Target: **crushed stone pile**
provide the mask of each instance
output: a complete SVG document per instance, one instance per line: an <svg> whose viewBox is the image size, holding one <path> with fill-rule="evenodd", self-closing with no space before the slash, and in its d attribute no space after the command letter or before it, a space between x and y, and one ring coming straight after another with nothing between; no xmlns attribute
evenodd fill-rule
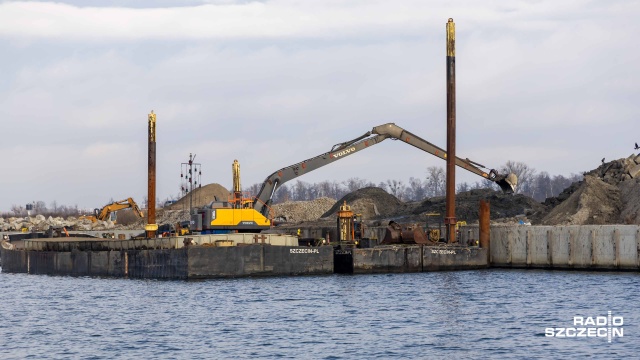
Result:
<svg viewBox="0 0 640 360"><path fill-rule="evenodd" d="M361 214L363 220L389 216L395 213L403 204L399 199L380 188L376 187L367 187L355 191L348 194L339 200L327 211L322 216L322 218L335 217L337 212L342 205L346 202L354 213Z"/></svg>
<svg viewBox="0 0 640 360"><path fill-rule="evenodd" d="M287 222L293 222L310 221L318 219L336 203L336 200L328 197L322 197L309 201L291 201L274 205L272 207L274 214L274 219Z"/></svg>
<svg viewBox="0 0 640 360"><path fill-rule="evenodd" d="M193 207L202 207L210 203L215 200L222 201L226 201L229 199L230 193L226 188L221 185L216 183L212 183L195 189L193 191ZM189 210L191 195L191 193L187 193L186 195L166 208L169 210Z"/></svg>

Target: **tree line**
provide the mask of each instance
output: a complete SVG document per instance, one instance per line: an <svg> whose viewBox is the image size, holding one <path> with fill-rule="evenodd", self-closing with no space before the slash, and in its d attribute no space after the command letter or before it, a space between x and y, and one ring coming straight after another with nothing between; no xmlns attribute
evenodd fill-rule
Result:
<svg viewBox="0 0 640 360"><path fill-rule="evenodd" d="M349 193L365 187L379 187L403 201L419 201L430 197L444 196L446 191L446 175L444 167L432 166L427 168L424 178L409 177L408 182L392 179L376 184L368 180L356 177L340 182L327 180L317 183L310 183L299 180L284 184L275 191L272 201L278 203L289 201L306 201L324 197L339 199ZM583 174L572 174L567 177L560 175L550 175L547 171L538 172L522 162L509 161L498 170L500 174L514 173L518 179L516 193L528 196L542 203L546 198L556 196L574 182L582 180ZM499 190L498 186L492 181L484 179L474 182L461 182L456 185L456 193L479 189L489 188L495 190ZM262 185L260 182L244 189L254 195L258 193Z"/></svg>
<svg viewBox="0 0 640 360"><path fill-rule="evenodd" d="M356 177L340 182L327 180L317 183L310 183L299 180L284 184L277 189L273 197L273 203L280 203L288 201L307 201L322 197L339 199L347 194L366 187L379 187L403 201L418 201L428 198L446 195L446 175L444 167L432 166L427 168L423 178L410 177L407 182L400 180L390 179L376 184L368 180ZM556 196L574 182L582 180L583 174L572 174L567 177L560 175L551 175L545 171L538 172L522 162L509 161L499 168L499 174L514 173L518 179L516 193L528 196L542 203L546 198ZM33 209L32 214L40 214L45 216L62 217L83 215L83 211L76 206L59 205L55 200L47 207L44 201L37 201L32 203ZM456 193L479 189L489 188L495 190L499 190L498 186L491 181L484 178L472 183L464 182L456 184ZM1 217L18 216L27 216L27 211L24 206L12 205L10 212L6 213L0 213ZM244 190L256 196L263 183L257 183ZM146 196L142 205L146 207ZM156 204L164 204L157 199Z"/></svg>

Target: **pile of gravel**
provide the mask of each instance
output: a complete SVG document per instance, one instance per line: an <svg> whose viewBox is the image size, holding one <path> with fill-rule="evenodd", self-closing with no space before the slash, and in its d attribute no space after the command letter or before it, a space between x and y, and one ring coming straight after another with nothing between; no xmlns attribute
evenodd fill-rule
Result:
<svg viewBox="0 0 640 360"><path fill-rule="evenodd" d="M336 202L335 200L327 197L323 197L308 201L291 201L274 205L272 207L274 214L274 219L286 222L292 222L311 221L319 218L333 206Z"/></svg>
<svg viewBox="0 0 640 360"><path fill-rule="evenodd" d="M226 188L221 185L216 183L212 183L205 186L200 187L193 190L193 197L190 192L173 204L167 207L168 210L189 210L190 200L192 197L192 207L203 207L215 200L220 201L226 201L229 199L230 193Z"/></svg>
<svg viewBox="0 0 640 360"><path fill-rule="evenodd" d="M350 206L352 211L362 215L362 219L384 218L397 212L398 208L404 204L394 196L388 193L383 189L375 187L367 187L355 191L348 194L339 200L327 211L322 216L323 218L328 217L334 217L341 206L345 203Z"/></svg>

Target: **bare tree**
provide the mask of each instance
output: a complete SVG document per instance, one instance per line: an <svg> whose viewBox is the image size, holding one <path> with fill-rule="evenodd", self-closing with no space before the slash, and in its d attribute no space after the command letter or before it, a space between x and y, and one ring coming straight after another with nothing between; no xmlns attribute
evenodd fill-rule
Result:
<svg viewBox="0 0 640 360"><path fill-rule="evenodd" d="M367 180L354 177L354 178L347 179L349 180L343 182L343 184L347 189L348 192L352 192L366 187L374 186L376 185Z"/></svg>
<svg viewBox="0 0 640 360"><path fill-rule="evenodd" d="M436 196L442 196L445 194L446 180L446 176L445 171L443 167L432 166L427 168L426 189L428 195L433 197Z"/></svg>
<svg viewBox="0 0 640 360"><path fill-rule="evenodd" d="M410 177L408 186L406 188L404 198L408 200L416 201L424 199L426 196L426 190L425 185L422 180L418 178Z"/></svg>
<svg viewBox="0 0 640 360"><path fill-rule="evenodd" d="M401 200L403 200L403 195L405 191L405 185L401 182L403 181L393 180L389 179L388 181L387 179L387 184L388 192L393 195L397 198Z"/></svg>
<svg viewBox="0 0 640 360"><path fill-rule="evenodd" d="M470 189L470 185L466 182L461 182L463 183L458 183L456 189L456 193L460 193L469 191Z"/></svg>

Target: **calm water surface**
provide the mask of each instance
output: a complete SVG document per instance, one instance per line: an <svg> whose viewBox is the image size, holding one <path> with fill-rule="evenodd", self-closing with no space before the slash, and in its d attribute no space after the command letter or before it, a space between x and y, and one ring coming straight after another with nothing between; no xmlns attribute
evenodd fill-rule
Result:
<svg viewBox="0 0 640 360"><path fill-rule="evenodd" d="M0 359L39 358L181 358L185 359L220 358L384 359L389 358L563 358L586 355L602 358L637 358L640 347L640 273L631 273L493 270L354 276L255 278L190 282L60 277L0 273ZM608 310L624 318L624 336L608 343L606 338L552 338L544 336L546 327L572 327L574 316L605 316Z"/></svg>

